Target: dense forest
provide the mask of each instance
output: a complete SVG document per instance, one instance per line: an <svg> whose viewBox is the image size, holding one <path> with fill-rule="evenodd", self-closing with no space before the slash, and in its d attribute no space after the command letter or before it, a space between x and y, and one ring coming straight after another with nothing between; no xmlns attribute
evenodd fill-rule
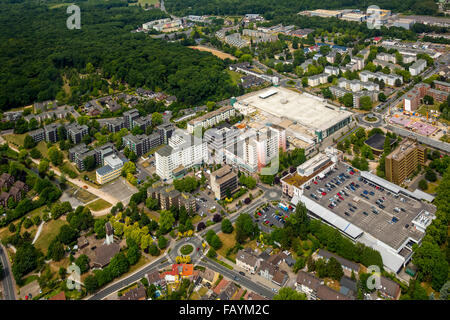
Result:
<svg viewBox="0 0 450 320"><path fill-rule="evenodd" d="M54 98L61 92L66 78L75 73L86 74L87 64L92 65L100 77L128 84L132 87L144 86L154 90L160 89L177 96L179 102L189 105L194 105L210 100L221 100L235 94L237 89L225 71L225 63L209 53L190 49L179 44L152 39L146 34L130 32L142 23L167 16L161 10L146 10L136 7L128 7L126 2L86 2L79 3L81 10L81 30L69 30L66 26L66 20L69 16L65 6L53 7L36 3L8 3L4 1L0 3L0 27L2 31L0 35L0 109L4 110ZM84 96L80 90L72 90L76 95ZM77 102L81 99L70 99Z"/></svg>
<svg viewBox="0 0 450 320"><path fill-rule="evenodd" d="M365 9L371 5L377 5L384 9L389 9L395 12L407 12L417 14L426 14L431 15L436 13L438 8L434 0L341 0L320 1L314 0L279 0L275 1L271 0L165 0L165 7L169 12L180 15L191 14L236 14L257 13L262 14L268 19L284 14L296 13L303 10L320 9L333 9L354 8Z"/></svg>

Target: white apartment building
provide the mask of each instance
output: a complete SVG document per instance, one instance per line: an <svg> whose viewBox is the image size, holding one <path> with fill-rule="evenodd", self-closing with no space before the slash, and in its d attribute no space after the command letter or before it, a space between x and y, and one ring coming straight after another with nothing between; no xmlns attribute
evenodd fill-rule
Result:
<svg viewBox="0 0 450 320"><path fill-rule="evenodd" d="M427 64L425 60L423 59L419 59L409 67L409 70L412 76L414 76L418 75L425 69Z"/></svg>
<svg viewBox="0 0 450 320"><path fill-rule="evenodd" d="M222 121L224 121L234 116L235 114L235 109L230 106L225 106L213 111L208 113L198 118L190 120L187 125L187 130L190 134L194 132L195 128L199 127L204 128L208 128L213 126Z"/></svg>
<svg viewBox="0 0 450 320"><path fill-rule="evenodd" d="M364 58L356 57L356 56L351 58L351 62L355 64L356 66L356 70L360 70L364 68L365 64L364 62Z"/></svg>
<svg viewBox="0 0 450 320"><path fill-rule="evenodd" d="M383 61L394 63L396 63L396 56L392 54L384 53L380 53L378 54L377 54L376 58Z"/></svg>
<svg viewBox="0 0 450 320"><path fill-rule="evenodd" d="M308 85L313 87L318 85L327 83L328 75L329 74L323 73L321 74L315 75L308 78Z"/></svg>
<svg viewBox="0 0 450 320"><path fill-rule="evenodd" d="M259 130L250 129L242 133L237 142L227 148L224 149L226 163L232 165L239 167L244 170L250 172L254 172L259 171L279 155L279 148L286 150L286 134L284 128L274 125L275 126L265 127Z"/></svg>
<svg viewBox="0 0 450 320"><path fill-rule="evenodd" d="M416 54L403 54L403 63L407 64L412 62L417 60L415 59L417 59Z"/></svg>
<svg viewBox="0 0 450 320"><path fill-rule="evenodd" d="M383 80L385 84L390 86L394 86L397 79L399 79L402 84L403 80L402 76L395 74L385 74L381 72L374 73L366 70L365 70L359 73L361 81L366 82L370 80L368 79L374 79Z"/></svg>
<svg viewBox="0 0 450 320"><path fill-rule="evenodd" d="M379 85L373 82L369 81L349 80L348 80L344 78L340 78L338 81L338 87L343 88L347 90L349 90L353 92L357 92L362 90L365 89L370 91L379 90Z"/></svg>
<svg viewBox="0 0 450 320"><path fill-rule="evenodd" d="M329 75L334 75L338 76L339 74L339 68L337 67L330 66L326 66L324 70L324 74L325 73Z"/></svg>
<svg viewBox="0 0 450 320"><path fill-rule="evenodd" d="M207 142L193 136L194 135L187 134L177 130L168 141L168 145L165 146L156 151L155 155L156 161L156 174L162 179L170 179L174 177L173 170L182 168L187 169L195 165L200 165L208 161Z"/></svg>

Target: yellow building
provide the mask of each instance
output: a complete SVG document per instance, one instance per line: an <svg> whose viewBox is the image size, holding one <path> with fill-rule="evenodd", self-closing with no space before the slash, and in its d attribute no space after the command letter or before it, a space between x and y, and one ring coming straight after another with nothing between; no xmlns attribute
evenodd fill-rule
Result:
<svg viewBox="0 0 450 320"><path fill-rule="evenodd" d="M424 165L426 161L426 148L418 144L417 140L410 138L405 138L402 142L393 152L386 157L385 162L385 167L386 179L394 183L399 185L416 170L419 164Z"/></svg>
<svg viewBox="0 0 450 320"><path fill-rule="evenodd" d="M104 166L96 170L96 177L98 184L102 184L106 183L115 179L121 175L122 168L123 166L123 162L120 158L115 155L111 155L104 158Z"/></svg>

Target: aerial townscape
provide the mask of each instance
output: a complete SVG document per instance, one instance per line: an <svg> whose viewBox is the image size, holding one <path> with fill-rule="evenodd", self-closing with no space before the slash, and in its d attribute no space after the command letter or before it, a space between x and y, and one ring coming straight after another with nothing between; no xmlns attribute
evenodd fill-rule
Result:
<svg viewBox="0 0 450 320"><path fill-rule="evenodd" d="M90 0L75 3L74 19L81 25L70 29L70 3L59 1L0 0L0 250L0 300L179 300L261 300L450 300L450 251L449 246L450 196L450 0L376 0L367 8L367 1L263 0Z"/></svg>

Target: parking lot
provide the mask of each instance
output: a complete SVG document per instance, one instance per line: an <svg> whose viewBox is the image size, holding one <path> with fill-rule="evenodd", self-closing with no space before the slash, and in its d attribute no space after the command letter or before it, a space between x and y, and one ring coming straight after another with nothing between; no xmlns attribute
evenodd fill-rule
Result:
<svg viewBox="0 0 450 320"><path fill-rule="evenodd" d="M134 193L138 192L138 189L126 182L124 178L123 177L119 177L111 182L104 185L101 189L104 192L110 194L117 199L121 201L124 205L128 204L129 200Z"/></svg>
<svg viewBox="0 0 450 320"><path fill-rule="evenodd" d="M411 221L424 209L430 212L434 213L433 207L421 202L403 195L394 194L362 178L359 173L354 171L341 163L337 168L326 175L323 179L314 181L305 191L305 195L329 210L348 221L394 248L399 248L409 237L418 240L423 234L415 229Z"/></svg>
<svg viewBox="0 0 450 320"><path fill-rule="evenodd" d="M265 232L270 233L274 227L283 228L286 220L295 208L291 206L287 211L284 210L280 207L275 207L270 204L267 208L263 209L257 211L257 221L261 230Z"/></svg>

